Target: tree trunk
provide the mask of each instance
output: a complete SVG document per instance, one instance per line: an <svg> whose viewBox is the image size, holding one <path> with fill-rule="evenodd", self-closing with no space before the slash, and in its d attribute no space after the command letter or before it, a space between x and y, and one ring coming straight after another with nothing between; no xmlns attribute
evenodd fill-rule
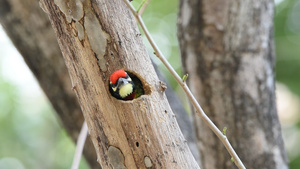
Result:
<svg viewBox="0 0 300 169"><path fill-rule="evenodd" d="M79 131L84 119L75 95L71 89L71 85L69 76L62 57L61 52L58 46L56 38L47 15L41 9L36 0L14 0L10 1L4 0L0 0L0 22L16 47L22 55L27 64L34 74L43 90L56 111L60 120L73 140L76 141L78 136ZM178 97L167 83L166 95L173 111L177 117L179 126L196 160L199 161L199 155L196 147L194 130L189 117L185 111ZM88 138L84 150L84 154L91 168L99 168L99 165L96 161L96 154L92 143ZM167 80L159 74L156 67L155 69L159 78L163 81Z"/></svg>
<svg viewBox="0 0 300 169"><path fill-rule="evenodd" d="M68 133L74 141L76 141L84 119L75 95L71 88L72 88L71 82L65 65L52 27L46 14L42 10L36 0L0 0L0 22L12 41L39 82L40 85L59 116L62 123ZM96 153L91 141L90 142L89 138L85 146L84 154L91 168L99 168L99 166L95 159L96 159Z"/></svg>
<svg viewBox="0 0 300 169"><path fill-rule="evenodd" d="M95 147L99 161L103 168L195 168L199 168L187 145L180 131L176 121L175 116L171 110L167 101L162 88L143 44L134 18L123 2L118 0L106 1L73 1L68 3L60 1L44 0L40 3L48 14L54 29L68 69L70 74L74 90L78 98L90 131L90 135ZM139 98L131 101L121 101L112 97L108 89L110 74L116 70L122 68L137 76L143 83L145 94Z"/></svg>
<svg viewBox="0 0 300 169"><path fill-rule="evenodd" d="M274 70L273 25L274 4L272 0L241 1L205 0L181 0L178 26L179 32L179 38L184 69L189 74L188 83L204 110L216 125L221 129L224 127L228 128L227 135L229 140L248 169L266 168L273 169L283 169L288 168L287 162L287 158L282 139L280 124L277 116L275 100ZM230 157L221 143L218 139L202 122L194 112L194 123L196 127L198 143L201 156L201 167L206 169L233 168L234 164L230 161Z"/></svg>

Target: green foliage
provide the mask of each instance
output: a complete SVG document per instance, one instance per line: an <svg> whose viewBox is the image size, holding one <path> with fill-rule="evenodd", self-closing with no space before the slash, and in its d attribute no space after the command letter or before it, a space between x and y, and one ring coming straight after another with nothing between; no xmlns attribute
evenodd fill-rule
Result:
<svg viewBox="0 0 300 169"><path fill-rule="evenodd" d="M222 132L224 136L225 135L226 136L227 127L224 127Z"/></svg>
<svg viewBox="0 0 300 169"><path fill-rule="evenodd" d="M300 156L297 156L297 157L290 161L290 169L299 169L300 163Z"/></svg>
<svg viewBox="0 0 300 169"><path fill-rule="evenodd" d="M149 31L162 52L168 60L169 62L179 74L182 74L181 64L181 60L179 54L179 49L177 37L176 35L177 31L177 25L176 25L178 9L178 0L164 0L158 1L154 0L150 0L150 2L145 11L142 17ZM156 57L153 52L149 52L153 60L165 74L168 79L169 79L171 84L173 88L176 88L178 85L173 77L169 74L167 70ZM143 0L139 0L137 1L132 1L136 9L137 9ZM153 51L152 47L147 42L146 38L144 37L148 51Z"/></svg>
<svg viewBox="0 0 300 169"><path fill-rule="evenodd" d="M300 33L300 24L299 20L300 16L300 0L285 0L276 6L276 12L274 20L275 28L275 33L276 57L276 80L280 82L285 84L292 92L300 96ZM299 147L292 147L288 146L288 152L290 163L290 169L296 169L300 168L300 155L298 151ZM285 140L287 144L292 141L288 140L297 137L297 133L290 133L288 129L292 127L290 123L290 127L283 127L283 132L285 136ZM299 127L300 122L298 120L298 123L294 124L298 130L297 132L299 133Z"/></svg>
<svg viewBox="0 0 300 169"><path fill-rule="evenodd" d="M20 56L16 56L17 54L14 50L12 45L4 35L0 26L0 49L1 53L0 62L0 141L0 169L51 169L70 168L72 162L75 149L74 143L70 139L66 132L58 123L56 114L45 97L41 92L34 92L32 93L24 92L25 87L7 77L7 72L11 72L17 70L22 73L16 74L17 77L21 79L24 71L18 67L16 60L22 60ZM14 58L14 65L6 66L8 58ZM88 168L87 163L83 162L81 164L81 169ZM32 83L38 83L36 82L30 82L29 86L32 87Z"/></svg>
<svg viewBox="0 0 300 169"><path fill-rule="evenodd" d="M70 168L74 151L74 143L68 138L67 134L58 124L54 112L47 101L43 96L31 97L22 97L18 88L10 83L0 78L0 108L1 106L0 115L0 131L1 135L0 140L0 168L10 169L19 168L42 168L46 169L59 168ZM86 163L81 166L86 168Z"/></svg>
<svg viewBox="0 0 300 169"><path fill-rule="evenodd" d="M186 74L182 77L182 81L185 82L187 80L188 76L188 74Z"/></svg>
<svg viewBox="0 0 300 169"><path fill-rule="evenodd" d="M293 92L300 96L300 36L300 24L299 20L300 16L300 0L285 0L276 6L276 12L274 22L275 20L275 35L276 55L277 59L276 60L276 80L283 83L289 87Z"/></svg>

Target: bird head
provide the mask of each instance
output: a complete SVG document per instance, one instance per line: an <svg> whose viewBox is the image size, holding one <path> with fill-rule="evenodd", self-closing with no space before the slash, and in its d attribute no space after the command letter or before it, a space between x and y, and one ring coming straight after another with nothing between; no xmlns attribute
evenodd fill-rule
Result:
<svg viewBox="0 0 300 169"><path fill-rule="evenodd" d="M134 84L132 80L127 73L123 70L116 70L110 77L110 91L112 95L118 99L126 100L130 100L126 98L129 97L134 91Z"/></svg>

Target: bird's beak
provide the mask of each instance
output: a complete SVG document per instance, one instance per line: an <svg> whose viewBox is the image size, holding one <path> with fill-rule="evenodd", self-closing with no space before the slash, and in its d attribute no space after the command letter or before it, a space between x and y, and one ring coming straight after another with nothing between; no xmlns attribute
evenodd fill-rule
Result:
<svg viewBox="0 0 300 169"><path fill-rule="evenodd" d="M129 81L129 80L125 78L120 78L120 87L130 82Z"/></svg>
<svg viewBox="0 0 300 169"><path fill-rule="evenodd" d="M114 88L113 86L112 88L115 92L119 87L119 89L123 86L129 83L130 80L131 82L131 79L129 78L124 78L122 77L118 79L117 84Z"/></svg>

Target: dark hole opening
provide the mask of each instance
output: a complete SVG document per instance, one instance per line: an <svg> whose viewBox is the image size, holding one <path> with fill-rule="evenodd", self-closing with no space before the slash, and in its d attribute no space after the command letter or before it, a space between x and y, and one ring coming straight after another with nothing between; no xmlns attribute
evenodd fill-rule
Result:
<svg viewBox="0 0 300 169"><path fill-rule="evenodd" d="M139 142L136 142L136 147L139 147Z"/></svg>

